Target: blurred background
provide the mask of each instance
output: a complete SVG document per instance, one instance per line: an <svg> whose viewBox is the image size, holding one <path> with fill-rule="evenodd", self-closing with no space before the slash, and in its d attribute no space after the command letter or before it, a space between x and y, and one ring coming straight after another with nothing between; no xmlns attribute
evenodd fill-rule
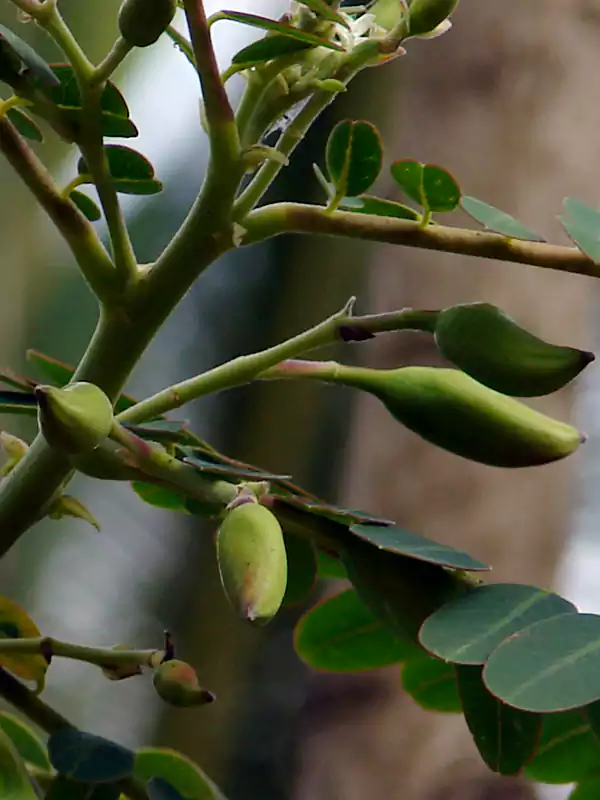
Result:
<svg viewBox="0 0 600 800"><path fill-rule="evenodd" d="M461 718L425 713L399 692L397 668L355 676L313 675L293 655L290 632L302 609L287 610L262 632L236 622L219 589L209 530L196 520L142 505L127 486L78 480L73 493L86 502L103 525L100 535L78 522L43 523L28 534L1 564L2 592L24 605L43 631L74 642L159 647L164 627L174 632L179 656L193 663L220 701L199 711L178 712L158 703L148 679L111 684L88 665L64 662L50 671L46 697L78 725L130 745L153 744L177 748L197 760L233 800L401 800L494 800L567 796L564 786L552 791L492 777L480 762ZM555 220L565 195L598 205L600 105L593 76L600 65L600 1L546 0L542 16L538 0L461 0L451 32L440 40L410 43L407 57L363 74L318 123L270 195L273 199L322 200L310 164L322 162L326 135L338 119L352 116L372 120L382 131L389 161L410 157L441 164L457 176L465 192L498 205L553 241L565 241ZM584 610L600 611L597 479L600 472L600 370L592 364L578 384L537 405L558 417L575 420L590 435L586 448L566 462L532 470L505 472L465 462L427 445L396 426L374 401L324 386L254 385L193 405L185 413L200 434L238 458L289 474L317 494L396 519L409 529L457 545L494 565L494 578L559 588ZM592 350L598 344L596 285L589 279L510 265L362 243L289 236L227 257L201 277L152 346L128 387L140 397L228 358L274 343L322 319L357 294L359 312L379 312L407 306L435 308L476 299L496 303L540 336ZM24 349L32 346L72 364L81 354L95 322L95 304L60 240L5 163L0 162L2 241L0 312L0 363L25 371ZM155 48L135 54L116 75L141 133L134 145L153 161L166 190L152 199L125 201L141 261L153 260L180 223L201 182L206 161L206 142L199 126L198 81L183 57L164 36ZM118 0L59 0L64 14L92 59L99 60L115 38ZM437 362L428 338L405 333L344 349L338 357L378 367ZM220 22L214 29L222 63L257 35L248 28ZM37 150L64 184L74 175L73 154L51 137ZM277 17L287 6L278 0L232 0L229 6ZM40 32L19 25L18 31L53 63L62 59ZM31 426L4 417L0 423L13 433L32 436ZM16 28L15 7L1 0L0 22ZM396 198L391 182L382 178L378 194ZM223 4L207 0L209 12Z"/></svg>

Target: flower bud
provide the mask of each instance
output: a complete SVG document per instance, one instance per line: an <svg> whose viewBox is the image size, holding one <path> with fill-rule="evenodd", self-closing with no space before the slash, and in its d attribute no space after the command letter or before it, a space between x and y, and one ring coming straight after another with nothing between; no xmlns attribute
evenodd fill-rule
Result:
<svg viewBox="0 0 600 800"><path fill-rule="evenodd" d="M459 0L412 0L409 5L409 36L425 36L430 33L447 20L457 7Z"/></svg>
<svg viewBox="0 0 600 800"><path fill-rule="evenodd" d="M118 26L122 37L128 44L138 47L144 47L154 44L171 23L177 8L177 0L124 0L120 8L118 16Z"/></svg>
<svg viewBox="0 0 600 800"><path fill-rule="evenodd" d="M109 435L113 421L113 410L110 401L100 388L90 383L78 382L61 389L49 386L39 385L34 389L38 405L38 421L41 432L50 446L69 455L80 455L92 451Z"/></svg>
<svg viewBox="0 0 600 800"><path fill-rule="evenodd" d="M269 509L251 500L235 507L226 516L217 535L217 558L222 584L228 598L239 616L256 624L264 624L271 620L280 608L287 585L287 556L281 527L277 519Z"/></svg>
<svg viewBox="0 0 600 800"><path fill-rule="evenodd" d="M154 673L153 684L159 696L166 702L175 707L185 707L209 704L215 700L215 696L209 691L199 686L196 673L192 666L180 660L173 659L160 664Z"/></svg>

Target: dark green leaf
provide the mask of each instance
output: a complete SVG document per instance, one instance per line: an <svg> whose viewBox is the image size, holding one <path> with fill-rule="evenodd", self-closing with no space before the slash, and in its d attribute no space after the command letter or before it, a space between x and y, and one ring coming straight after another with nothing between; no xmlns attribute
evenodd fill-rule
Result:
<svg viewBox="0 0 600 800"><path fill-rule="evenodd" d="M40 143L44 141L42 132L34 121L21 109L16 107L12 107L6 112L6 116L15 127L20 134L26 138Z"/></svg>
<svg viewBox="0 0 600 800"><path fill-rule="evenodd" d="M151 163L140 153L130 148L120 145L106 145L105 151L109 167L110 176L118 192L128 194L144 195L157 193L162 190L162 183L154 178L154 169ZM86 177L90 174L84 158L80 158L77 168L79 174ZM93 182L90 177L88 182Z"/></svg>
<svg viewBox="0 0 600 800"><path fill-rule="evenodd" d="M36 350L30 349L26 351L26 357L28 362L33 364L42 379L49 382L54 386L61 387L66 385L71 379L74 372L73 368L59 361Z"/></svg>
<svg viewBox="0 0 600 800"><path fill-rule="evenodd" d="M125 422L126 427L142 439L168 444L183 442L187 439L188 433L186 429L188 422L185 420L175 420L159 419L135 425L130 425Z"/></svg>
<svg viewBox="0 0 600 800"><path fill-rule="evenodd" d="M480 223L487 229L507 237L526 240L544 242L544 238L527 228L513 217L489 204L469 196L462 196L460 203L461 207L467 214Z"/></svg>
<svg viewBox="0 0 600 800"><path fill-rule="evenodd" d="M542 720L540 715L520 711L505 705L488 692L482 681L482 667L459 665L455 668L464 716L475 743L485 763L495 772L505 775L514 775L519 773L532 756L540 735Z"/></svg>
<svg viewBox="0 0 600 800"><path fill-rule="evenodd" d="M0 383L10 386L28 394L32 394L33 387L35 389L36 382L15 373L11 370L5 368L4 370L0 371Z"/></svg>
<svg viewBox="0 0 600 800"><path fill-rule="evenodd" d="M600 213L593 208L573 198L566 198L564 202L564 208L569 216L559 218L567 234L583 253L596 263L600 263Z"/></svg>
<svg viewBox="0 0 600 800"><path fill-rule="evenodd" d="M403 204L367 195L363 195L355 200L361 201L361 205L357 206L347 207L345 203L341 202L341 207L353 213L359 213L385 217L406 219L413 221L421 220L421 216L418 212Z"/></svg>
<svg viewBox="0 0 600 800"><path fill-rule="evenodd" d="M476 587L464 595L443 606L425 621L420 631L419 638L424 648L433 654L447 661L462 664L484 664L494 649L505 639L535 622L565 613L576 612L575 606L560 596L533 586L514 584L496 584Z"/></svg>
<svg viewBox="0 0 600 800"><path fill-rule="evenodd" d="M418 643L418 631L425 619L442 605L465 590L464 584L457 576L438 565L406 557L378 547L363 539L352 537L346 543L342 554L349 578L370 610L399 635Z"/></svg>
<svg viewBox="0 0 600 800"><path fill-rule="evenodd" d="M25 766L11 740L4 732L0 729L0 797L4 800L37 800L36 794L30 781Z"/></svg>
<svg viewBox="0 0 600 800"><path fill-rule="evenodd" d="M151 484L142 482L135 481L131 483L133 491L145 502L152 506L174 511L187 512L184 496L168 489Z"/></svg>
<svg viewBox="0 0 600 800"><path fill-rule="evenodd" d="M490 568L463 552L393 526L384 527L379 525L359 524L352 524L350 530L353 534L369 542L379 548L426 562L460 570L482 571Z"/></svg>
<svg viewBox="0 0 600 800"><path fill-rule="evenodd" d="M151 778L148 782L147 789L150 800L186 800L183 795L179 792L170 784L160 778Z"/></svg>
<svg viewBox="0 0 600 800"><path fill-rule="evenodd" d="M25 42L4 25L0 25L0 41L2 53L4 56L7 46L22 64L18 72L22 74L27 71L42 86L47 89L56 86L58 82L56 77L48 64ZM18 62L14 61L15 67Z"/></svg>
<svg viewBox="0 0 600 800"><path fill-rule="evenodd" d="M568 800L598 800L600 797L600 777L591 778L578 784L570 794Z"/></svg>
<svg viewBox="0 0 600 800"><path fill-rule="evenodd" d="M0 413L25 415L30 416L37 416L37 403L34 395L21 392L7 391L0 391Z"/></svg>
<svg viewBox="0 0 600 800"><path fill-rule="evenodd" d="M284 539L286 548L288 567L287 587L283 601L283 606L292 606L305 601L311 593L316 580L316 555L314 547L310 541L284 532Z"/></svg>
<svg viewBox="0 0 600 800"><path fill-rule="evenodd" d="M590 727L581 710L575 710L561 713L556 713L543 716L542 732L535 756L526 769L526 776L532 780L552 784L568 783L579 780L597 770L600 765L600 748L591 731Z"/></svg>
<svg viewBox="0 0 600 800"><path fill-rule="evenodd" d="M115 784L94 784L78 782L59 775L54 780L50 789L46 795L44 800L118 800L121 796L120 788Z"/></svg>
<svg viewBox="0 0 600 800"><path fill-rule="evenodd" d="M600 701L597 701L588 705L583 709L586 718L596 739L600 742Z"/></svg>
<svg viewBox="0 0 600 800"><path fill-rule="evenodd" d="M48 740L48 755L53 766L60 774L77 781L93 783L109 783L130 776L134 769L135 754L130 750L110 740L65 726L53 733Z"/></svg>
<svg viewBox="0 0 600 800"><path fill-rule="evenodd" d="M172 750L159 748L145 748L137 751L135 765L135 778L146 781L157 777L166 781L170 784L188 800L225 800L222 794L214 784L195 763L183 755Z"/></svg>
<svg viewBox="0 0 600 800"><path fill-rule="evenodd" d="M425 203L423 192L423 165L418 161L411 159L406 159L393 162L390 168L392 177L398 185L409 198L423 207Z"/></svg>
<svg viewBox="0 0 600 800"><path fill-rule="evenodd" d="M380 135L375 126L367 122L347 120L337 124L329 136L326 148L326 161L330 179L335 186L337 195L341 197L359 195L367 191L377 178L381 169L383 153Z"/></svg>
<svg viewBox="0 0 600 800"><path fill-rule="evenodd" d="M50 764L45 747L39 738L24 721L12 714L7 712L2 712L0 715L0 729L9 737L21 758L26 762L42 770L50 770Z"/></svg>
<svg viewBox="0 0 600 800"><path fill-rule="evenodd" d="M317 553L318 575L319 579L343 579L347 580L347 573L343 564L339 559L318 549Z"/></svg>
<svg viewBox="0 0 600 800"><path fill-rule="evenodd" d="M290 477L285 475L280 475L264 472L254 468L246 469L209 460L208 455L203 458L196 456L189 456L183 459L187 463L195 467L198 472L216 475L224 475L233 478L237 478L241 479L248 478L259 481L280 480Z"/></svg>
<svg viewBox="0 0 600 800"><path fill-rule="evenodd" d="M455 209L458 205L460 200L461 194L460 188L451 174L445 170L435 165L427 164L423 166L422 184L422 188L426 206L433 212L449 212Z"/></svg>
<svg viewBox="0 0 600 800"><path fill-rule="evenodd" d="M82 109L81 96L76 78L71 66L64 64L52 64L52 70L60 85L52 93L52 98L56 104L66 109ZM101 111L123 118L129 118L129 109L123 96L114 83L108 81L101 95Z"/></svg>
<svg viewBox="0 0 600 800"><path fill-rule="evenodd" d="M271 35L252 43L235 54L232 60L232 64L256 64L265 62L283 55L289 55L309 48L314 46L308 43L289 38L279 34Z"/></svg>
<svg viewBox="0 0 600 800"><path fill-rule="evenodd" d="M310 45L325 47L332 50L343 51L343 49L340 45L295 27L266 18L252 14L241 12L226 10L222 10L213 15L212 19L214 23L219 20L226 20L238 22L254 27L256 27L300 41Z"/></svg>
<svg viewBox="0 0 600 800"><path fill-rule="evenodd" d="M505 641L491 654L484 671L484 680L489 690L501 700L517 708L543 713L566 710L583 706L600 699L600 615L571 613L561 615L534 624Z"/></svg>
<svg viewBox="0 0 600 800"><path fill-rule="evenodd" d="M454 666L436 658L424 656L409 660L402 668L401 679L404 690L422 707L428 710L446 713L460 713L462 708L458 690Z"/></svg>
<svg viewBox="0 0 600 800"><path fill-rule="evenodd" d="M69 197L82 213L89 221L98 221L101 217L101 211L97 204L88 195L76 190L72 190Z"/></svg>
<svg viewBox="0 0 600 800"><path fill-rule="evenodd" d="M314 500L309 497L287 496L277 499L280 503L294 507L318 516L322 516L333 521L349 526L354 523L370 523L374 525L386 526L394 524L390 521L358 510L348 509L321 501Z"/></svg>
<svg viewBox="0 0 600 800"><path fill-rule="evenodd" d="M294 640L296 652L308 665L316 669L337 672L353 672L378 668L401 662L416 655L419 651L412 643L400 638L369 611L355 590L350 589L322 602L305 614L296 626Z"/></svg>

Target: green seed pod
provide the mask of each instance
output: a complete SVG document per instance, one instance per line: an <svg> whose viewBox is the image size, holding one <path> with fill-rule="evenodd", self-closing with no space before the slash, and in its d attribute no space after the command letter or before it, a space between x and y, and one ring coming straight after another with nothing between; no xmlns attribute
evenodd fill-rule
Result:
<svg viewBox="0 0 600 800"><path fill-rule="evenodd" d="M550 344L533 335L519 326L507 315L497 307L486 303L474 303L451 307L439 312L435 328L436 343L443 356L481 383L502 393L520 397L539 396L551 393L563 387L578 375L595 358L593 353L572 348Z"/></svg>
<svg viewBox="0 0 600 800"><path fill-rule="evenodd" d="M281 527L277 519L269 509L254 502L246 502L234 508L226 516L217 534L217 557L222 584L229 600L236 611L241 617L259 625L268 623L280 608L286 590L287 580L287 556Z"/></svg>
<svg viewBox="0 0 600 800"><path fill-rule="evenodd" d="M196 673L192 666L180 660L172 659L159 665L154 672L153 684L159 696L170 705L177 707L187 707L199 705L204 705L214 702L215 696L209 691L199 686Z"/></svg>
<svg viewBox="0 0 600 800"><path fill-rule="evenodd" d="M92 451L109 435L113 421L113 410L110 401L100 388L90 383L78 382L63 388L39 385L34 389L38 405L38 421L40 429L48 443L54 448L70 455L80 455Z"/></svg>
<svg viewBox="0 0 600 800"><path fill-rule="evenodd" d="M442 23L447 20L457 7L459 0L413 0L409 4L409 28L410 36L423 36L432 32Z"/></svg>
<svg viewBox="0 0 600 800"><path fill-rule="evenodd" d="M555 420L511 398L489 389L458 370L416 366L390 370L375 370L338 366L335 373L329 380L362 389L378 397L397 420L429 442L470 460L493 466L517 468L540 465L564 458L576 450L586 437L572 426Z"/></svg>
<svg viewBox="0 0 600 800"><path fill-rule="evenodd" d="M138 47L144 47L154 44L171 23L177 8L177 0L124 0L120 8L118 16L118 26L122 37L128 44Z"/></svg>

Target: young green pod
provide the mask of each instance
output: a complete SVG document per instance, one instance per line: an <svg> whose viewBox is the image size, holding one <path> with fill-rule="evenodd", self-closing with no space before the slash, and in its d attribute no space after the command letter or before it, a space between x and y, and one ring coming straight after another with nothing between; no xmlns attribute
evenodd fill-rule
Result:
<svg viewBox="0 0 600 800"><path fill-rule="evenodd" d="M259 625L268 623L280 608L286 590L287 580L287 556L281 527L277 519L269 509L255 502L245 502L232 509L225 518L217 534L217 558L222 584L228 599L240 617Z"/></svg>
<svg viewBox="0 0 600 800"><path fill-rule="evenodd" d="M153 677L153 684L159 696L170 705L177 707L187 707L212 703L216 699L213 694L199 685L196 673L192 666L180 660L173 659L162 663L155 669Z"/></svg>
<svg viewBox="0 0 600 800"><path fill-rule="evenodd" d="M538 396L549 394L563 387L576 377L595 358L593 353L570 347L553 345L542 340L519 326L499 308L487 303L473 303L450 307L441 311L437 318L434 332L437 346L444 357L481 383L504 394L521 397Z"/></svg>
<svg viewBox="0 0 600 800"><path fill-rule="evenodd" d="M171 23L177 8L177 0L124 0L119 10L118 17L118 26L122 37L129 44L136 47L144 47L154 44Z"/></svg>
<svg viewBox="0 0 600 800"><path fill-rule="evenodd" d="M34 389L38 405L38 421L40 429L46 440L52 447L69 455L81 455L92 451L109 435L113 421L113 410L109 399L99 387L85 382L78 382L63 388L39 385Z"/></svg>
<svg viewBox="0 0 600 800"><path fill-rule="evenodd" d="M409 4L409 32L410 36L424 36L431 33L440 25L447 20L457 7L459 0L413 0Z"/></svg>
<svg viewBox="0 0 600 800"><path fill-rule="evenodd" d="M585 436L572 426L555 420L511 398L489 389L458 370L416 366L405 367L393 370L375 370L338 366L331 380L365 390L378 397L397 420L429 442L470 460L493 466L514 468L541 465L569 456L585 440Z"/></svg>

